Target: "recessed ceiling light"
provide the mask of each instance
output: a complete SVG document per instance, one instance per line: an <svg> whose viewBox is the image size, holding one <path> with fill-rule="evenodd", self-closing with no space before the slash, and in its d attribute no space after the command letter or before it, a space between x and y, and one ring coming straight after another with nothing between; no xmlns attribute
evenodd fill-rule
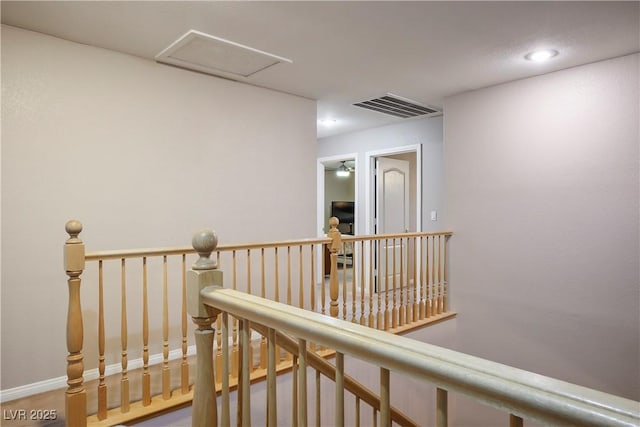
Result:
<svg viewBox="0 0 640 427"><path fill-rule="evenodd" d="M335 119L319 119L318 122L318 124L328 127L330 127L337 124L339 122Z"/></svg>
<svg viewBox="0 0 640 427"><path fill-rule="evenodd" d="M558 51L551 49L541 49L529 53L524 57L528 60L536 62L543 62L549 59L558 55Z"/></svg>

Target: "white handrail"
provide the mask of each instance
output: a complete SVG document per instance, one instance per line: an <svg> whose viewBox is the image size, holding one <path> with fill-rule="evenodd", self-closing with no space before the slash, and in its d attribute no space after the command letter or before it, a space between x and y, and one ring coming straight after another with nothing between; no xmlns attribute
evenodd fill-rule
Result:
<svg viewBox="0 0 640 427"><path fill-rule="evenodd" d="M201 291L200 296L205 304L238 317L246 319L328 347L393 371L421 378L441 388L467 396L518 416L556 425L569 425L631 427L640 425L640 403L627 399L518 369L472 356L380 331L233 290L216 287L207 287Z"/></svg>

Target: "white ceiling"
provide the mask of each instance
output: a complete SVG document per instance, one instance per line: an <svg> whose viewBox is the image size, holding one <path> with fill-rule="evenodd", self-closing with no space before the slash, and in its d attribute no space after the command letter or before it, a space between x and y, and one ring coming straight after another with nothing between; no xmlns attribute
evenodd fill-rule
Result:
<svg viewBox="0 0 640 427"><path fill-rule="evenodd" d="M189 30L193 29L293 60L292 64L282 63L257 73L247 79L248 83L318 100L318 119L328 119L332 126L318 125L318 137L322 137L407 120L353 107L353 103L391 93L442 109L444 97L458 93L640 51L640 2L368 2L309 2L305 1L271 2L152 1L22 2L2 1L2 23L82 43L151 59ZM547 63L537 64L524 60L525 53L542 46L559 50L559 55Z"/></svg>

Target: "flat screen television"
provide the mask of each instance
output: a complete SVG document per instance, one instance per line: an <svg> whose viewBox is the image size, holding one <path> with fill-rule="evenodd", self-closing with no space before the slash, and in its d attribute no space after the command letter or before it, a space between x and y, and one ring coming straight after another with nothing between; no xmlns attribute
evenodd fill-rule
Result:
<svg viewBox="0 0 640 427"><path fill-rule="evenodd" d="M353 224L355 221L355 203L352 201L331 201L331 216L336 216L339 220L340 224Z"/></svg>

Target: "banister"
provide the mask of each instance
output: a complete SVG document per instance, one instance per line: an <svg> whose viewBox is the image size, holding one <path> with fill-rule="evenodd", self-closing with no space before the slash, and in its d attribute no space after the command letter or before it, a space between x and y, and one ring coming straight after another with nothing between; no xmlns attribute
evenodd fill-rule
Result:
<svg viewBox="0 0 640 427"><path fill-rule="evenodd" d="M207 305L270 328L281 330L300 338L326 346L393 371L421 378L443 389L456 392L521 417L534 419L545 423L567 425L632 427L640 424L638 402L583 387L443 348L413 340L271 301L229 289L206 287L201 292L201 301Z"/></svg>
<svg viewBox="0 0 640 427"><path fill-rule="evenodd" d="M91 261L113 259L151 257L154 256L192 254L196 252L191 246L175 246L176 247L141 248L114 250L93 251L85 253L85 261ZM292 246L304 245L331 244L332 239L325 237L309 238L275 241L271 242L257 242L247 243L218 245L216 251L222 252L231 251L238 251L252 249L268 248ZM412 232L396 234L382 234L353 236L349 235L341 235L342 242L377 240L403 237L450 236L454 233L451 231L440 231L436 232Z"/></svg>
<svg viewBox="0 0 640 427"><path fill-rule="evenodd" d="M113 259L149 257L155 256L191 254L197 252L190 246L178 246L176 247L146 248L115 250L95 251L85 253L85 260L90 261ZM235 244L217 245L216 251L221 252L236 251L252 249L270 248L292 246L304 245L327 244L332 243L330 239L324 237L320 238L308 238L267 242L259 242Z"/></svg>
<svg viewBox="0 0 640 427"><path fill-rule="evenodd" d="M365 241L372 240L380 240L396 238L409 238L416 237L439 236L443 236L448 237L453 235L453 231L436 231L434 232L414 232L392 233L383 234L363 235L342 235L341 237L343 242Z"/></svg>
<svg viewBox="0 0 640 427"><path fill-rule="evenodd" d="M166 407L165 403L182 404L190 392L188 353L187 260L195 259L197 250L190 246L168 246L156 248L86 251L80 238L81 224L72 220L66 224L70 238L65 243L65 270L68 276L69 298L67 326L67 356L68 386L66 400L70 415L67 419L69 425L104 424L128 421L149 415ZM342 236L339 232L331 237L316 237L266 242L214 245L213 259L229 269L228 280L234 287L246 278L245 291L250 293L252 276L255 290L256 260L261 268L261 290L284 302L281 285L286 285L286 301L307 309L351 317L352 321L381 327L378 316L385 317L387 308L378 297L378 305L374 299L374 263L375 241L390 235L405 239L416 238L430 246L421 249L426 259L413 262L414 266L424 262L427 269L435 268L436 262L427 256L433 245L432 237L449 233L409 233L363 236ZM97 338L99 382L97 386L98 399L97 414L87 414L83 346L82 311L80 292L85 263L89 274L89 284L93 293L97 290L98 333L96 337L89 335L91 347ZM162 357L162 399L157 398L150 372L150 322L161 321L162 354L156 355ZM181 393L173 393L168 373L169 351L172 344L168 328L181 324L182 338ZM108 395L120 391L119 405L109 407L106 381L110 367L105 365L105 355L113 351L109 341L116 342L119 337L120 382L111 387ZM421 270L419 278L416 272L404 285L420 282L414 301L431 306L430 294L437 295L427 286L434 286L436 279L425 278ZM338 255L347 251L344 242L359 249L350 248L353 262L359 256L359 274L346 283L346 265L337 268ZM213 329L219 347L223 332L220 328L207 323L211 317L210 313L198 312L194 319L198 333L207 337ZM142 363L142 398L138 403L135 393L129 395L130 367L134 367ZM152 316L150 277L161 273L161 310ZM227 331L233 340L234 346L230 353L232 378L238 374L238 326L234 318L231 331ZM104 314L117 309L120 314L120 334L105 335ZM330 272L320 268L330 266L329 261L322 261L320 256L324 250L332 251L334 263L331 269L332 288L319 285ZM172 286L182 286L181 311L171 309L173 302L169 300ZM129 293L139 291L142 296L139 305L141 316L127 317L132 305L136 309L137 299L127 300ZM424 322L414 322L414 328L455 316L453 311L443 316L425 316ZM142 349L131 346L128 338L137 327L141 327ZM356 282L359 286L360 310L355 299L347 306L348 285L356 297ZM216 378L223 376L221 356L216 365ZM177 258L181 258L182 284L177 278ZM369 312L365 305L365 289L370 289ZM119 294L119 307L108 302ZM311 351L316 350L316 342L309 341ZM140 350L141 359L130 358ZM246 264L246 272L237 268ZM365 253L371 265L366 264ZM180 312L180 318L173 314Z"/></svg>
<svg viewBox="0 0 640 427"><path fill-rule="evenodd" d="M97 251L87 252L85 256L86 261L110 260L117 259L137 258L159 256L167 256L187 254L196 252L192 247L188 247L171 247L149 248L126 249Z"/></svg>

